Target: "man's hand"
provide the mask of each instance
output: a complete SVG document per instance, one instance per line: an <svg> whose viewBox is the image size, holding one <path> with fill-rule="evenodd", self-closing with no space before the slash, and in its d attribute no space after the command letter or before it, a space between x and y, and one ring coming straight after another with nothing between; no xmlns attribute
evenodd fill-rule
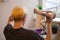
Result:
<svg viewBox="0 0 60 40"><path fill-rule="evenodd" d="M10 23L13 21L13 17L11 15L8 20L8 24L12 24Z"/></svg>
<svg viewBox="0 0 60 40"><path fill-rule="evenodd" d="M37 13L42 13L43 11L36 8L34 8L34 13L39 14Z"/></svg>
<svg viewBox="0 0 60 40"><path fill-rule="evenodd" d="M46 11L40 10L36 8L34 8L34 13L44 16L49 19L54 19L56 15L54 15L56 14L51 11Z"/></svg>

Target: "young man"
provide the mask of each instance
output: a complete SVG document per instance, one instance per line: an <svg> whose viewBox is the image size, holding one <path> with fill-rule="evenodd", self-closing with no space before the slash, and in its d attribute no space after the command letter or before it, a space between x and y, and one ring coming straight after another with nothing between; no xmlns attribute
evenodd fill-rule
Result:
<svg viewBox="0 0 60 40"><path fill-rule="evenodd" d="M15 7L12 12L11 16L9 17L8 22L4 29L4 33L6 40L43 40L43 38L38 35L38 34L33 31L29 30L27 30L23 28L26 16L24 12L24 9L21 7ZM14 26L11 25L11 22L14 21Z"/></svg>
<svg viewBox="0 0 60 40"><path fill-rule="evenodd" d="M55 13L51 11L47 11L39 10L35 8L34 7L34 11L35 13L46 17L46 21L47 31L47 35L45 40L51 40L52 39L51 34L52 33L51 28L52 19L54 19L56 15L55 14ZM36 32L39 32L40 31L41 33L42 29L41 28Z"/></svg>

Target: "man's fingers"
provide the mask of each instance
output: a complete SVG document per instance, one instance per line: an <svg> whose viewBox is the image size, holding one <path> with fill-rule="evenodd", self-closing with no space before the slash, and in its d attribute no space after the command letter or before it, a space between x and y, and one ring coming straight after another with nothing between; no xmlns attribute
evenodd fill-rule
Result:
<svg viewBox="0 0 60 40"><path fill-rule="evenodd" d="M11 16L9 17L9 21L13 21L14 18Z"/></svg>

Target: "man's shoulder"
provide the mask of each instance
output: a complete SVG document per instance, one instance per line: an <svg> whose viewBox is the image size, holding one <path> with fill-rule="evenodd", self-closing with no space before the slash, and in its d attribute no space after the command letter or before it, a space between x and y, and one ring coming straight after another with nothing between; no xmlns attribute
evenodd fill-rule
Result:
<svg viewBox="0 0 60 40"><path fill-rule="evenodd" d="M11 24L7 24L4 29L4 31L7 31L11 29L12 27L12 25Z"/></svg>

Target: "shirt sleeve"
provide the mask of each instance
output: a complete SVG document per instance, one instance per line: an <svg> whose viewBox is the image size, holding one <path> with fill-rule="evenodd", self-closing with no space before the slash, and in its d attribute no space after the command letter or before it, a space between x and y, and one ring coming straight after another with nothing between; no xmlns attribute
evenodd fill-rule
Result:
<svg viewBox="0 0 60 40"><path fill-rule="evenodd" d="M12 26L11 24L7 24L5 27L3 32L5 36L7 33L9 28L13 27Z"/></svg>

